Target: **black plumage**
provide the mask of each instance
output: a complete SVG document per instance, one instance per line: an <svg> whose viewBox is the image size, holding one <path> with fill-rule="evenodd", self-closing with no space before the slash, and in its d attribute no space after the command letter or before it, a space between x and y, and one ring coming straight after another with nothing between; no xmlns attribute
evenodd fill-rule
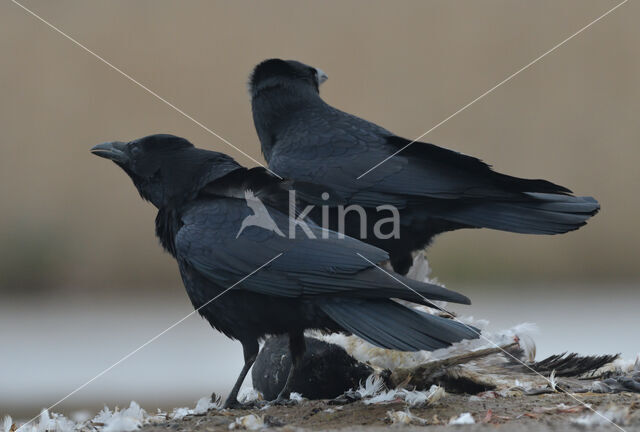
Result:
<svg viewBox="0 0 640 432"><path fill-rule="evenodd" d="M295 183L277 179L262 168L246 169L224 154L198 149L184 139L169 135L153 135L127 143L115 142L100 144L92 149L93 154L113 160L130 176L141 196L157 206L156 232L163 247L175 257L188 295L194 307L214 328L243 344L245 365L225 405L234 406L239 387L257 355L259 340L269 334L288 334L293 365L290 376L301 360L304 352L304 330L315 329L330 332L351 332L381 347L402 350L431 350L445 347L456 341L477 337L477 331L456 321L414 311L396 302L391 297L431 306L430 299L469 304L469 298L438 286L415 281L394 274L396 281L366 260L379 264L388 259L387 253L368 244L324 230L309 220L307 228L315 237L311 239L299 224L291 224L287 214L289 191ZM242 222L264 210L276 227L247 226ZM313 186L299 183L300 194L314 196ZM286 384L281 395L288 396L290 389Z"/></svg>
<svg viewBox="0 0 640 432"><path fill-rule="evenodd" d="M309 399L332 399L339 396L348 391L356 388L375 372L372 367L353 358L341 346L323 341L313 337L305 337L306 351L297 374L292 377L291 389ZM286 336L276 336L267 338L252 368L252 382L255 389L262 393L265 399L270 400L276 398L284 386L292 364L289 352L288 340Z"/></svg>
<svg viewBox="0 0 640 432"><path fill-rule="evenodd" d="M367 216L366 236L361 236L360 214L348 213L344 227L345 233L389 251L393 268L404 275L411 265L411 252L426 247L436 234L462 228L486 228L528 234L558 234L578 229L599 210L599 203L592 197L573 197L570 190L545 180L529 180L498 173L479 159L423 142L415 142L404 149L410 142L377 125L328 105L319 96L319 86L326 78L324 72L296 61L269 59L256 66L250 78L253 117L264 155L272 170L283 177L325 185L337 193L344 203L363 206ZM388 239L373 235L372 227L383 215L374 210L381 205L394 205L400 212L400 234ZM338 230L338 217L335 211L329 213L328 227ZM310 214L318 223L321 219L321 213L317 211Z"/></svg>

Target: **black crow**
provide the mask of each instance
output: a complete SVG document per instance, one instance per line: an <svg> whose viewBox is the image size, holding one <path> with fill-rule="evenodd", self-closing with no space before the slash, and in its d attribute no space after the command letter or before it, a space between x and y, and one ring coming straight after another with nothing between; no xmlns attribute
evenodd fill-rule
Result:
<svg viewBox="0 0 640 432"><path fill-rule="evenodd" d="M467 297L438 286L407 279L397 274L386 274L370 262L380 263L388 259L387 253L366 243L325 230L309 221L306 226L289 217L289 191L294 183L278 179L262 168L246 169L225 154L196 148L188 140L170 135L154 135L129 142L108 142L90 149L96 155L112 160L130 176L141 196L157 207L156 233L163 247L175 257L188 295L194 307L216 329L243 344L245 364L225 404L228 408L237 405L237 393L258 352L260 339L267 335L288 334L293 367L278 400L289 396L291 377L301 361L305 349L303 332L307 329L355 334L380 347L408 351L439 349L463 339L478 337L478 331L455 321L409 309L391 298L432 306L429 300L441 300L469 304ZM262 222L243 224L258 214L262 215Z"/></svg>
<svg viewBox="0 0 640 432"><path fill-rule="evenodd" d="M394 270L402 274L407 272L412 262L411 253L427 246L436 234L461 228L488 228L525 234L558 234L578 229L599 210L599 203L592 197L573 197L569 189L544 180L523 179L495 172L479 159L427 143L416 142L394 155L411 142L377 125L328 105L319 96L319 85L328 78L321 70L293 60L268 59L256 66L249 81L254 122L262 147L262 151L272 171L286 178L327 185L349 204L366 209L366 226L361 225L362 214L349 212L344 223L345 233L382 248L389 252ZM380 205L392 205L399 211L399 229L376 235L373 225L390 213L375 210ZM332 210L324 225L337 231L340 217ZM318 210L310 214L318 223L321 215Z"/></svg>

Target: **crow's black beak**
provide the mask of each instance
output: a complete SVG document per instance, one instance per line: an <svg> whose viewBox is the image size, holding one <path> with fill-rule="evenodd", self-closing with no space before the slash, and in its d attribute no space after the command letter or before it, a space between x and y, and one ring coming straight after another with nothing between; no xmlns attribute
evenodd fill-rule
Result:
<svg viewBox="0 0 640 432"><path fill-rule="evenodd" d="M97 145L90 149L92 153L100 157L106 158L119 163L126 163L130 160L125 151L127 143L115 141L113 142L108 142Z"/></svg>

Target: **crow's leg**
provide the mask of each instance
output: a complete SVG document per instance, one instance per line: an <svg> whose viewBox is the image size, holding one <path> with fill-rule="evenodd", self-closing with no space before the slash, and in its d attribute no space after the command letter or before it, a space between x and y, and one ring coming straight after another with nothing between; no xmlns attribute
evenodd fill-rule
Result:
<svg viewBox="0 0 640 432"><path fill-rule="evenodd" d="M289 333L289 346L292 364L290 369L284 386L274 403L275 404L287 404L289 401L289 396L292 390L293 379L294 375L298 372L301 367L306 347L305 345L304 332Z"/></svg>
<svg viewBox="0 0 640 432"><path fill-rule="evenodd" d="M245 363L236 382L224 404L224 408L232 408L241 406L237 399L238 393L243 382L249 370L255 361L259 351L259 345L256 339L251 341L242 341L243 350Z"/></svg>

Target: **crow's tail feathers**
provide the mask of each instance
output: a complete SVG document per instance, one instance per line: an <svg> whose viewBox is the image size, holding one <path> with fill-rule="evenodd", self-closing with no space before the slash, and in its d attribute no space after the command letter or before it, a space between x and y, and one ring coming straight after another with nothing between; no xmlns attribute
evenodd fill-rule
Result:
<svg viewBox="0 0 640 432"><path fill-rule="evenodd" d="M472 226L526 234L560 234L578 229L587 223L587 220L598 212L600 208L599 204L593 197L578 197L561 194L527 192L523 194L523 199L504 201L488 201L470 204L453 210L449 209L443 217L450 220Z"/></svg>
<svg viewBox="0 0 640 432"><path fill-rule="evenodd" d="M439 285L414 280L401 275L385 271L378 268L373 268L359 273L357 278L352 278L343 282L342 286L348 287L350 283L354 284L354 288L360 288L357 292L359 298L368 299L395 298L429 306L433 306L432 300L436 300L462 304L471 304L470 299L466 296L457 292L447 289Z"/></svg>
<svg viewBox="0 0 640 432"><path fill-rule="evenodd" d="M412 310L392 300L369 300L347 299L342 298L337 301L328 300L320 306L327 315L346 330L377 346L388 349L404 351L434 350L447 347L464 339L473 339L479 337L479 330L461 323L454 320Z"/></svg>

